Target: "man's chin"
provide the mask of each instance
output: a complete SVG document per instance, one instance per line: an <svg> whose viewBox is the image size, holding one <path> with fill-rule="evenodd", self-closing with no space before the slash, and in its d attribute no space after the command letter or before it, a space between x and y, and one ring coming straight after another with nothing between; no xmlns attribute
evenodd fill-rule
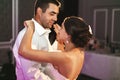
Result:
<svg viewBox="0 0 120 80"><path fill-rule="evenodd" d="M52 28L52 26L47 26L44 28L48 29Z"/></svg>

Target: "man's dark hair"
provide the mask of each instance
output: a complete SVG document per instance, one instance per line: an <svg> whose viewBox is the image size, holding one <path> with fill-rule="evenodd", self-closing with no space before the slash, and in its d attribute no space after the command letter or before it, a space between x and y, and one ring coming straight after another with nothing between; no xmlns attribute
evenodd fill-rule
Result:
<svg viewBox="0 0 120 80"><path fill-rule="evenodd" d="M36 0L34 8L34 12L36 16L37 7L38 8L39 6L41 8L44 13L49 6L49 3L55 4L56 5L60 7L61 7L61 3L57 0Z"/></svg>

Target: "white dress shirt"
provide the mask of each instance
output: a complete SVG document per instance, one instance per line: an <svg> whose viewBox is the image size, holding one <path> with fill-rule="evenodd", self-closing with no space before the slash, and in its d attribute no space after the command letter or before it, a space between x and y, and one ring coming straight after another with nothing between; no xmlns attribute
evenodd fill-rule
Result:
<svg viewBox="0 0 120 80"><path fill-rule="evenodd" d="M62 79L61 75L56 71L58 70L55 70L51 64L46 63L42 63L34 61L27 59L26 59L23 57L19 55L18 50L22 39L25 33L26 29L25 27L24 29L20 31L16 39L16 41L13 47L13 52L16 62L16 72L17 80L65 80L63 79ZM57 50L57 41L54 42L53 45L51 45L48 39L48 35L50 31L51 30L47 30L45 29L38 23L33 19L32 19L35 25L35 31L33 35L32 41L32 45L31 43L33 49L41 50L52 51ZM46 70L50 71L48 73L44 73L45 71ZM46 68L50 65L51 68ZM49 75L50 74L52 75Z"/></svg>

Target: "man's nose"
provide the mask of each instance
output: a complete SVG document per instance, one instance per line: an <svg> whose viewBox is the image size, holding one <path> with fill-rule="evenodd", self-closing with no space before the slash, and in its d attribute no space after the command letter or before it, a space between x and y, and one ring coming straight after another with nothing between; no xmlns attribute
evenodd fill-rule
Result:
<svg viewBox="0 0 120 80"><path fill-rule="evenodd" d="M54 21L57 21L57 15L56 15L53 17Z"/></svg>

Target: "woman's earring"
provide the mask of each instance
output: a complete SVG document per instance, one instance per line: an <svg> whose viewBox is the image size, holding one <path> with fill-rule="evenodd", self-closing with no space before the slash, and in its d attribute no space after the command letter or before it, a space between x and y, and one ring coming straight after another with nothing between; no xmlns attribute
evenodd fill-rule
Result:
<svg viewBox="0 0 120 80"><path fill-rule="evenodd" d="M67 39L66 43L68 44L69 42Z"/></svg>

